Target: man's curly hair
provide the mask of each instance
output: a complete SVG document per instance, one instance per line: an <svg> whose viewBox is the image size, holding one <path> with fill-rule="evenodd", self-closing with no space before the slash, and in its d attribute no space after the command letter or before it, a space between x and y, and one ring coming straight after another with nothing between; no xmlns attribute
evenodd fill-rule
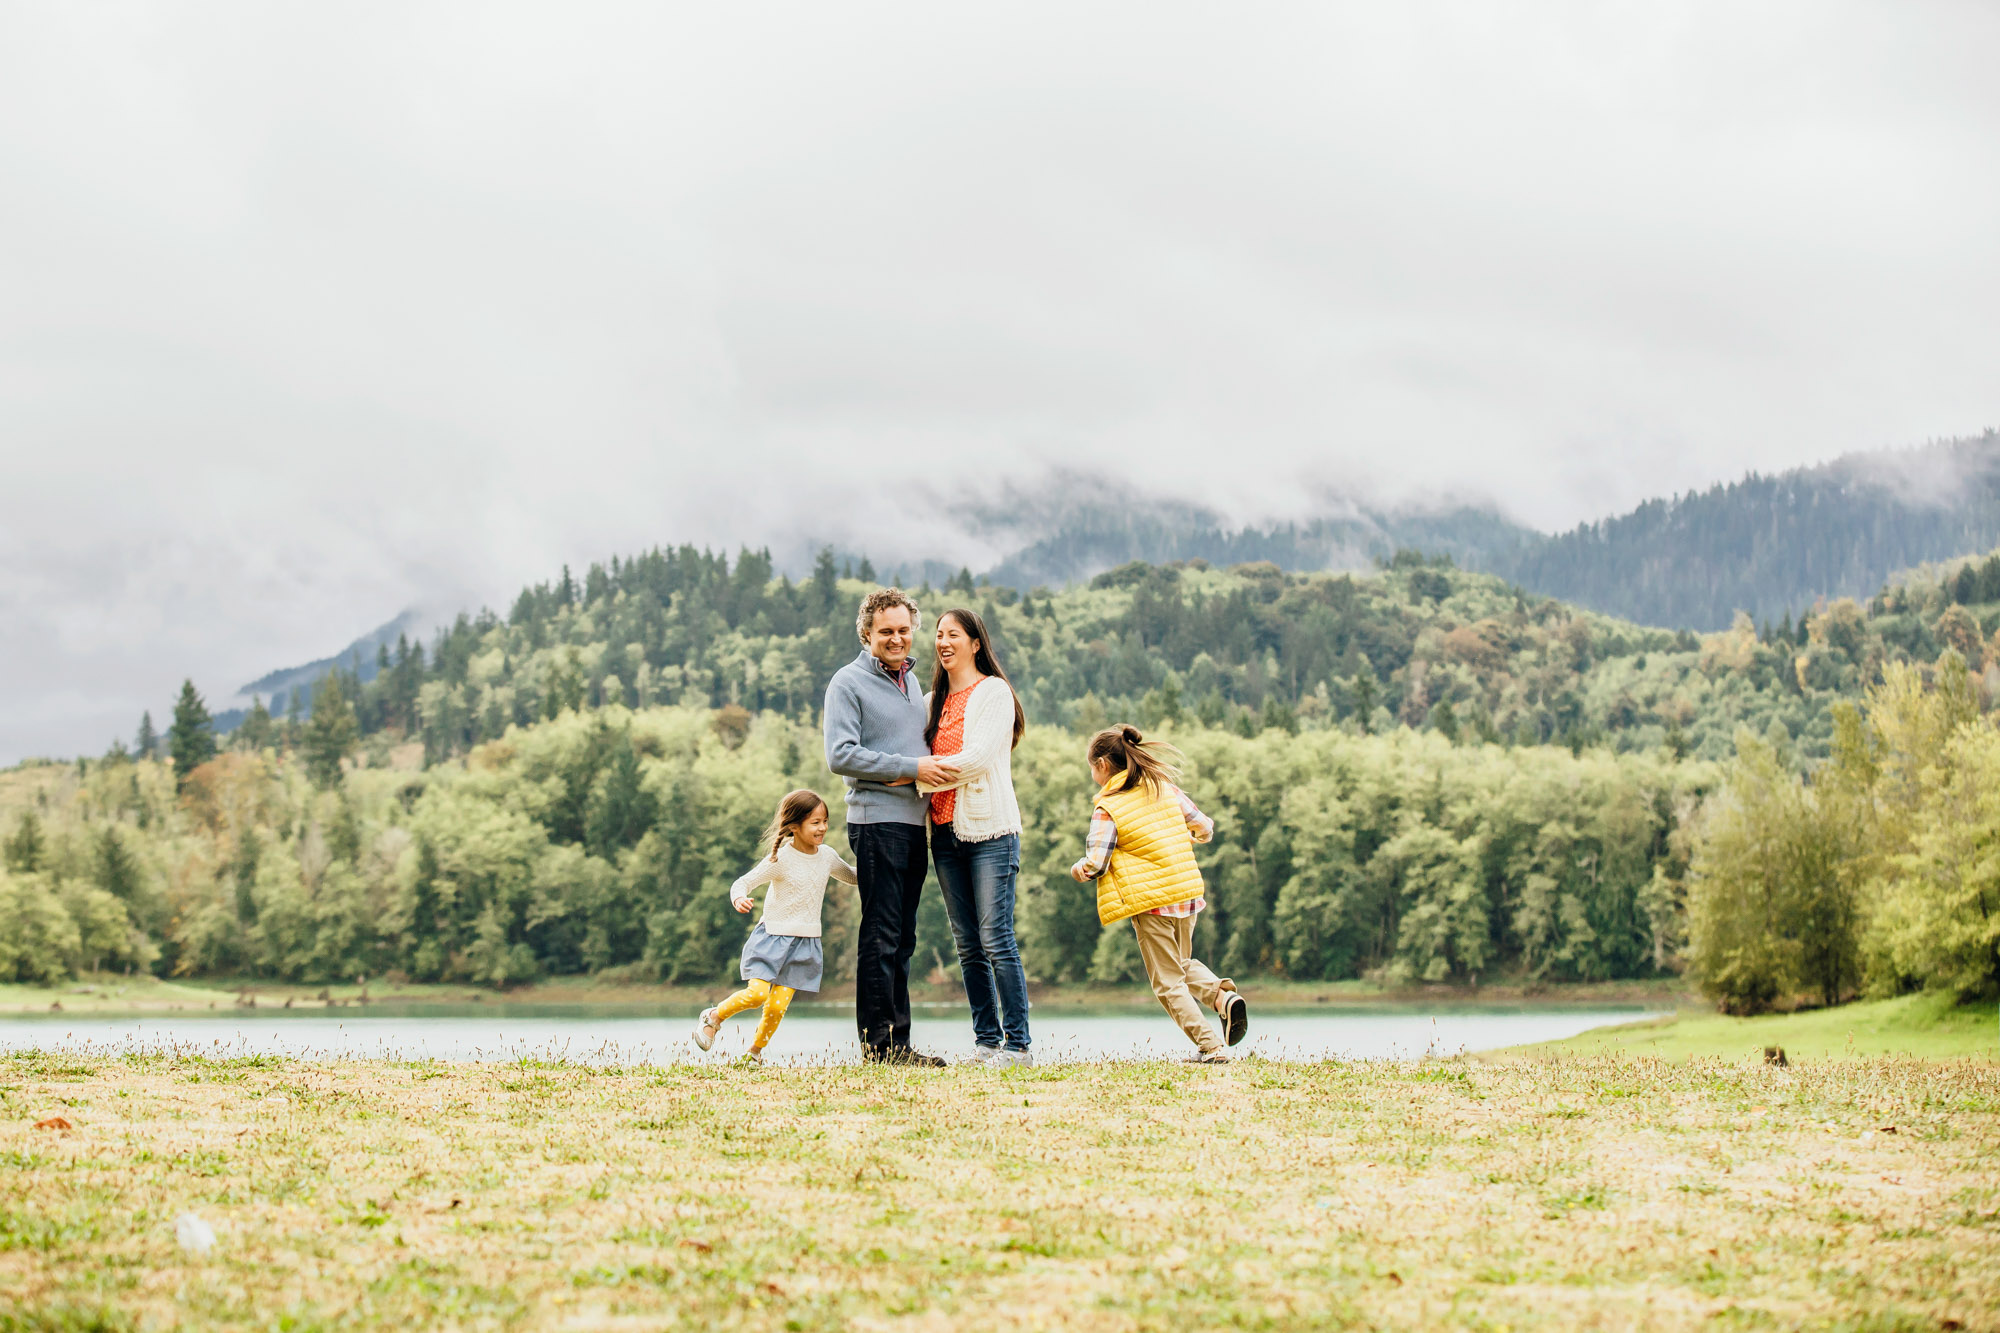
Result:
<svg viewBox="0 0 2000 1333"><path fill-rule="evenodd" d="M921 627L921 613L916 603L900 588L888 587L871 592L862 602L857 615L857 631L861 642L866 643L870 637L874 618L879 611L898 606L906 608L911 616L913 633Z"/></svg>

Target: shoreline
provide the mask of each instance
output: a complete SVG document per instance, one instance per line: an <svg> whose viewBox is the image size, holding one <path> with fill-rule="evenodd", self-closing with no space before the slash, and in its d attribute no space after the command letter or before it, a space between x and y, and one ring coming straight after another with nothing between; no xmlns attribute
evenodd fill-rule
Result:
<svg viewBox="0 0 2000 1333"><path fill-rule="evenodd" d="M328 986L231 978L161 979L101 975L56 986L0 985L0 1019L79 1013L97 1015L175 1013L191 1015L249 1010L364 1010L378 1006L409 1009L480 1006L495 1009L698 1010L732 991L736 983L720 982L702 986L615 981L584 977L556 978L497 991L463 984L370 982ZM1253 1005L1286 1010L1393 1008L1497 1009L1632 1006L1706 1012L1709 1006L1676 981L1577 983L1557 986L1504 983L1478 987L1436 986L1389 988L1362 981L1303 982L1270 978L1242 983ZM1157 1002L1144 983L1115 986L1032 983L1028 991L1034 1007L1056 1010L1157 1010ZM912 1004L928 1008L964 1008L964 995L956 982L929 981L911 986ZM797 1009L853 1007L851 982L796 1001Z"/></svg>

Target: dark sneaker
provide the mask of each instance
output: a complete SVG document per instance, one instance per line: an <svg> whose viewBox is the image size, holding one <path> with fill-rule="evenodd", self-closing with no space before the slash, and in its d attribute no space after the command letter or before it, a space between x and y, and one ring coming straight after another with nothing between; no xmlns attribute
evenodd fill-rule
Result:
<svg viewBox="0 0 2000 1333"><path fill-rule="evenodd" d="M908 1047L891 1047L887 1048L871 1048L864 1056L864 1062L885 1064L905 1067L946 1068L947 1062L941 1058L916 1051Z"/></svg>
<svg viewBox="0 0 2000 1333"><path fill-rule="evenodd" d="M1230 1047L1239 1044L1247 1033L1248 1023L1247 1001L1239 994L1233 990L1225 994L1222 1015L1226 1032L1226 1042Z"/></svg>

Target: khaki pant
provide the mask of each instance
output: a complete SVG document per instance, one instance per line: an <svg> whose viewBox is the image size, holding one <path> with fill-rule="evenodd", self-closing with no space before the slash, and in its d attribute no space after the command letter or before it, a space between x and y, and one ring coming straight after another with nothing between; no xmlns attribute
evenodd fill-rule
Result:
<svg viewBox="0 0 2000 1333"><path fill-rule="evenodd" d="M1139 948L1154 993L1160 1004L1204 1054L1222 1049L1224 1041L1202 1011L1202 1005L1220 1014L1224 994L1235 989L1233 982L1217 978L1207 966L1190 956L1196 917L1169 917L1143 912L1130 918L1136 934Z"/></svg>

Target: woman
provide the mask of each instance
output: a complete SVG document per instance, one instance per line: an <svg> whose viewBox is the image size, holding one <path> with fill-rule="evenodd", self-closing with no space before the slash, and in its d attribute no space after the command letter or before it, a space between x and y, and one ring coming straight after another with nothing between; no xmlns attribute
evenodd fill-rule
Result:
<svg viewBox="0 0 2000 1333"><path fill-rule="evenodd" d="M954 936L977 1043L972 1062L997 1067L1032 1065L1026 983L1013 924L1021 822L1011 778L1011 754L1026 727L1023 711L995 657L984 621L969 609L952 609L939 617L925 737L935 758L953 770L949 783L917 785L929 799L932 854Z"/></svg>

